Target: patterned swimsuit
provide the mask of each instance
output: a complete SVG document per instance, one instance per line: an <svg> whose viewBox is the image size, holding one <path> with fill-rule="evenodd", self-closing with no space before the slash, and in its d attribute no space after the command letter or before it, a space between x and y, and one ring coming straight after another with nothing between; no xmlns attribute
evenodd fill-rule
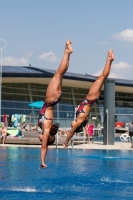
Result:
<svg viewBox="0 0 133 200"><path fill-rule="evenodd" d="M90 105L97 101L99 97L93 100L88 100L87 97L85 97L81 104L79 106L76 112L76 119L80 113L85 113L88 117L88 113L86 113L83 109L85 105Z"/></svg>
<svg viewBox="0 0 133 200"><path fill-rule="evenodd" d="M45 113L47 108L55 106L61 99L61 95L62 95L61 93L60 95L54 102L50 102L50 103L45 102L42 109L41 110L39 114L38 124L41 128L42 126L42 122L45 120L53 120L53 119L45 117Z"/></svg>

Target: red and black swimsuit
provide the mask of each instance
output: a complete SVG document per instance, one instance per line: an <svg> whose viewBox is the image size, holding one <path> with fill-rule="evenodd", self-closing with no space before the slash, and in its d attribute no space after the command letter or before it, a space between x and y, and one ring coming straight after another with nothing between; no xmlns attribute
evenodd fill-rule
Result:
<svg viewBox="0 0 133 200"><path fill-rule="evenodd" d="M83 109L85 105L90 105L97 101L99 97L93 100L88 100L86 96L84 99L77 109L76 114L76 119L77 117L80 113L84 113L88 116L89 113L86 113Z"/></svg>
<svg viewBox="0 0 133 200"><path fill-rule="evenodd" d="M60 95L54 102L50 102L50 103L45 102L42 109L41 110L39 114L38 124L41 128L42 125L42 122L45 120L53 120L53 119L45 117L45 113L47 108L55 106L61 99L61 95L62 95L61 93Z"/></svg>

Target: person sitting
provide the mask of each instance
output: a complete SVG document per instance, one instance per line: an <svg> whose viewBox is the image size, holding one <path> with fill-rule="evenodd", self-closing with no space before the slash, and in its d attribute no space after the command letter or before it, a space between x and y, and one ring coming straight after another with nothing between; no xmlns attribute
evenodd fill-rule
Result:
<svg viewBox="0 0 133 200"><path fill-rule="evenodd" d="M2 121L2 127L0 129L0 133L1 143L4 144L5 142L6 137L7 133L7 130L5 125Z"/></svg>
<svg viewBox="0 0 133 200"><path fill-rule="evenodd" d="M31 127L31 130L34 131L42 132L42 131L38 124L33 127Z"/></svg>
<svg viewBox="0 0 133 200"><path fill-rule="evenodd" d="M22 122L22 131L30 131L30 126L28 124L27 125L25 121L23 124Z"/></svg>

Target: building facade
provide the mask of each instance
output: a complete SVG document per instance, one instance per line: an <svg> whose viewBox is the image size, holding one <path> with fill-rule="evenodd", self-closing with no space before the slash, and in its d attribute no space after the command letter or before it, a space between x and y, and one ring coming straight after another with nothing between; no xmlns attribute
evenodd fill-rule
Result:
<svg viewBox="0 0 133 200"><path fill-rule="evenodd" d="M29 67L4 66L3 65L2 81L2 99L1 103L2 115L5 114L9 115L18 114L24 114L28 116L35 116L34 123L37 123L37 118L39 113L39 109L35 109L28 106L29 103L37 101L45 101L45 94L47 86L55 71L53 70L48 70L39 68ZM64 77L63 81L62 92L62 99L60 103L56 105L54 111L55 121L59 122L61 127L70 127L70 122L74 119L75 113L75 109L81 102L86 95L91 85L96 79L96 77L89 75L84 75L72 73L67 72ZM115 79L115 117L116 121L122 121L126 123L133 121L133 81L119 79ZM98 102L94 103L91 109L89 117L90 121L94 122L96 126L103 123L104 115L103 117L104 97L104 88L103 86Z"/></svg>

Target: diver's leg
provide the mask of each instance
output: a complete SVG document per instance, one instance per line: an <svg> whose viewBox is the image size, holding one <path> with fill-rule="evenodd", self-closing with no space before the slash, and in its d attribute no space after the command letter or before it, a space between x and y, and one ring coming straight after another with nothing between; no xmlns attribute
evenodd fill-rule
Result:
<svg viewBox="0 0 133 200"><path fill-rule="evenodd" d="M108 53L106 61L105 67L102 73L92 85L87 95L87 99L92 100L97 98L100 94L100 92L105 80L108 76L110 72L112 62L114 59L114 55L113 50L109 50Z"/></svg>
<svg viewBox="0 0 133 200"><path fill-rule="evenodd" d="M47 143L50 132L52 125L52 121L50 120L44 120L43 123L43 127L45 127L43 130L42 136L43 135L42 139L41 154L41 163L40 168L46 168L47 166L45 163L47 152L48 148Z"/></svg>
<svg viewBox="0 0 133 200"><path fill-rule="evenodd" d="M61 94L62 80L64 75L67 70L69 65L70 55L73 52L72 48L72 44L70 40L68 40L66 44L65 49L64 55L58 69L57 70L54 75L52 79L51 79L47 88L46 95L46 102L52 102L59 97L60 92Z"/></svg>

